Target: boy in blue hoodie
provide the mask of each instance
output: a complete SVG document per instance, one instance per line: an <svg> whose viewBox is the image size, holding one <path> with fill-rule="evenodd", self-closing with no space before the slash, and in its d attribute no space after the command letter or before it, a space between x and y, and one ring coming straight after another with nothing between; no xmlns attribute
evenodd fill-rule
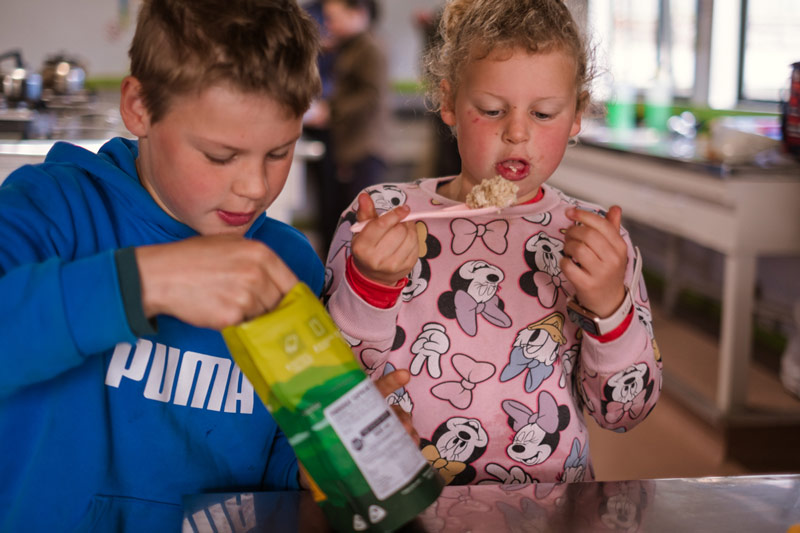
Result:
<svg viewBox="0 0 800 533"><path fill-rule="evenodd" d="M0 520L0 531L99 530L169 531L180 528L182 495L233 490L281 490L298 488L298 466L291 447L229 355L219 330L271 310L299 278L319 294L325 277L322 264L302 233L264 214L285 185L305 110L319 89L315 25L292 0L144 0L130 52L131 74L122 82L120 108L125 125L139 140L112 139L96 154L66 143L56 143L43 164L19 168L0 186ZM385 386L390 390L401 385L398 378Z"/></svg>

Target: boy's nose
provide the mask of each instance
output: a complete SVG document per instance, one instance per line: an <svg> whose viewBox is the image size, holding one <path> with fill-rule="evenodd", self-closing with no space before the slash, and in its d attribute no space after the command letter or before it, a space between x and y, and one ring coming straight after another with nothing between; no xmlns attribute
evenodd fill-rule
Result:
<svg viewBox="0 0 800 533"><path fill-rule="evenodd" d="M266 195L268 186L267 171L263 165L260 165L255 168L251 168L243 169L241 173L236 178L233 185L232 190L237 195L251 199L261 199Z"/></svg>
<svg viewBox="0 0 800 533"><path fill-rule="evenodd" d="M527 141L529 134L526 113L514 109L508 116L503 134L503 140L509 143L516 144Z"/></svg>

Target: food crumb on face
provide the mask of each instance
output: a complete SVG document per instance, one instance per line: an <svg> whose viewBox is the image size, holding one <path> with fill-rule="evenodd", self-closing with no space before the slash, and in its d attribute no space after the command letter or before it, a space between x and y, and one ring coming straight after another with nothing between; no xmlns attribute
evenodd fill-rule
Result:
<svg viewBox="0 0 800 533"><path fill-rule="evenodd" d="M519 189L517 185L499 176L496 176L490 179L485 180L471 189L466 198L466 205L470 208L479 208L492 206L501 207L507 207L513 204L516 199L516 195Z"/></svg>

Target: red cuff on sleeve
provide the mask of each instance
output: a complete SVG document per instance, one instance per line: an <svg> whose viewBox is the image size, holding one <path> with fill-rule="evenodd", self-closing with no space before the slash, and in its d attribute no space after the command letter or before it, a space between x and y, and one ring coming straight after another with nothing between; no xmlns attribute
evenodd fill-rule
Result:
<svg viewBox="0 0 800 533"><path fill-rule="evenodd" d="M610 342L622 336L631 324L634 314L635 306L632 306L630 312L619 326L613 330L601 336L596 336L587 332L583 332L586 334L602 343Z"/></svg>
<svg viewBox="0 0 800 533"><path fill-rule="evenodd" d="M389 286L375 282L366 278L354 265L352 255L347 260L345 274L346 279L349 284L357 295L372 306L383 309L388 309L394 305L409 280L405 277L394 286Z"/></svg>
<svg viewBox="0 0 800 533"><path fill-rule="evenodd" d="M544 195L544 188L540 187L536 195L531 199L523 203L522 205L527 205L539 202L543 197Z"/></svg>

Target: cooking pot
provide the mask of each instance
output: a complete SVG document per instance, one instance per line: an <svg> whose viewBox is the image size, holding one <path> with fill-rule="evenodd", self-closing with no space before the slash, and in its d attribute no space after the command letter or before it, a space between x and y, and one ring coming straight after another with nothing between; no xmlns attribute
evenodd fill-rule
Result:
<svg viewBox="0 0 800 533"><path fill-rule="evenodd" d="M0 54L0 79L2 82L2 93L8 103L14 104L19 102L26 101L34 102L40 100L42 84L41 77L38 73L26 71L21 54L19 50L11 50ZM9 60L14 60L14 64L10 72L6 72L2 67L3 62Z"/></svg>
<svg viewBox="0 0 800 533"><path fill-rule="evenodd" d="M84 67L77 61L62 55L57 55L47 59L42 70L43 88L52 90L55 94L64 95L68 95L78 93L83 89L86 76Z"/></svg>

